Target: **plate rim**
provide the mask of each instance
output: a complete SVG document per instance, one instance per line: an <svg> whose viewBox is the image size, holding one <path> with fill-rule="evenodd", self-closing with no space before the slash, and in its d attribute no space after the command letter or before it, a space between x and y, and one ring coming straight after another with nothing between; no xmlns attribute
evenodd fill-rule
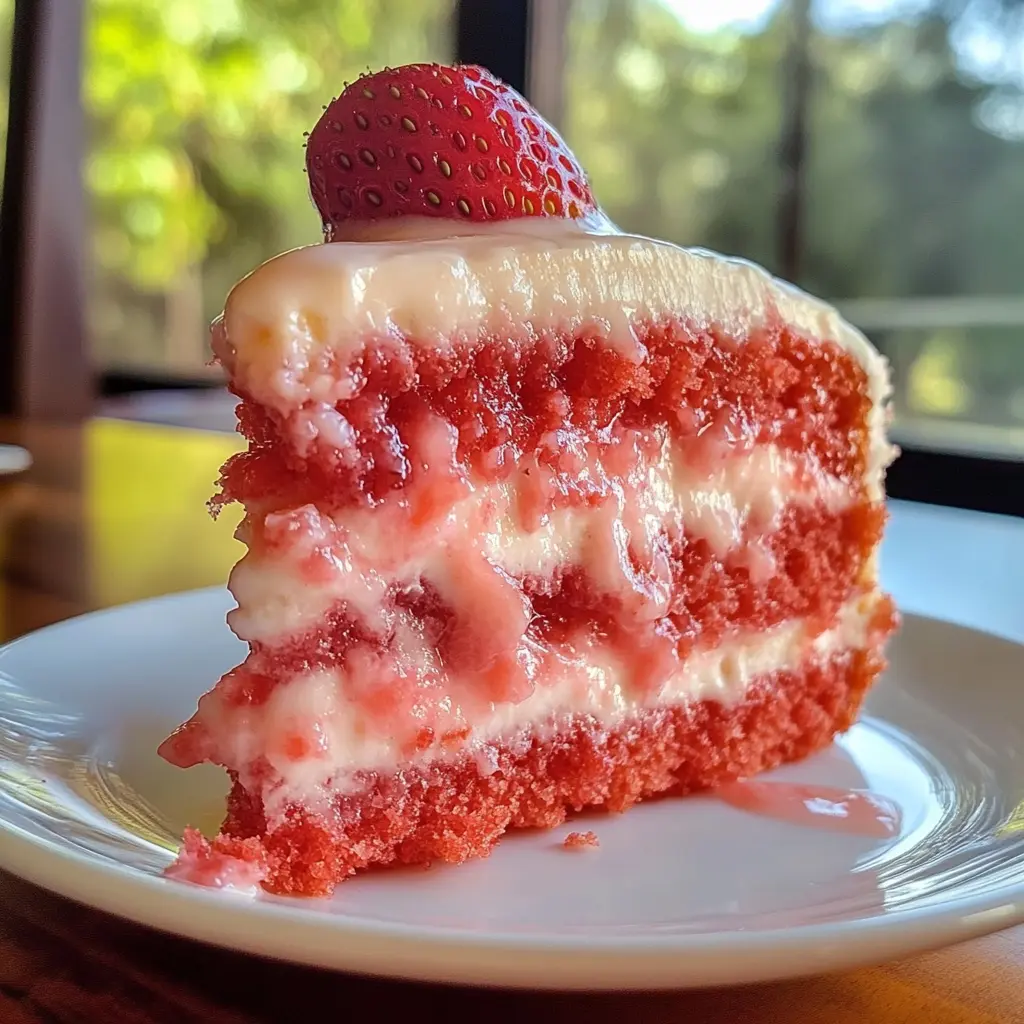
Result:
<svg viewBox="0 0 1024 1024"><path fill-rule="evenodd" d="M984 893L950 898L922 907L908 906L871 918L750 930L722 930L699 933L595 934L549 934L536 930L480 932L351 916L307 913L300 900L248 898L175 881L59 843L22 827L0 813L0 869L66 898L148 928L221 947L307 965L399 979L520 988L605 991L692 988L790 978L876 963L894 956L907 956L1024 923L1024 863L1019 876ZM148 607L231 594L216 584L90 611L29 632L0 646L0 671L9 650L72 625ZM1024 649L1024 644L1000 634L907 610L903 614L983 636L999 644Z"/></svg>
<svg viewBox="0 0 1024 1024"><path fill-rule="evenodd" d="M889 959L914 955L1001 930L1024 921L1024 883L983 896L963 897L932 906L895 911L892 915L834 924L802 925L783 929L652 936L587 936L453 932L427 926L304 913L303 909L210 891L105 862L30 834L6 821L0 821L0 857L3 869L48 891L146 928L230 950L308 966L403 980L493 987L593 991L674 990L779 980L877 964Z"/></svg>

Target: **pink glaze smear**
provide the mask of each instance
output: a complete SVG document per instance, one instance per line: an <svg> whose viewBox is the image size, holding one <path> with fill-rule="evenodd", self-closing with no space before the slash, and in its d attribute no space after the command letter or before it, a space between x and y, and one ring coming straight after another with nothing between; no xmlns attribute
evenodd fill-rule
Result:
<svg viewBox="0 0 1024 1024"><path fill-rule="evenodd" d="M821 786L765 781L739 781L716 789L715 795L735 808L789 823L849 833L871 838L885 839L897 836L900 830L901 814L899 807L887 798L864 790L847 790Z"/></svg>

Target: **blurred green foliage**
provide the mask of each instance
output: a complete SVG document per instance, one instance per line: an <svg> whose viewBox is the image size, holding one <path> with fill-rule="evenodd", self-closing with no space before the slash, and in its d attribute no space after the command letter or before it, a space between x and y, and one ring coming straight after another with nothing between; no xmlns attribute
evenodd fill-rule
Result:
<svg viewBox="0 0 1024 1024"><path fill-rule="evenodd" d="M269 247L309 242L319 227L307 202L301 140L333 93L369 66L448 54L448 0L319 0L90 0L84 95L93 122L86 174L96 216L95 253L102 267L142 288L160 288L172 282L181 268L230 250L244 259L266 257Z"/></svg>
<svg viewBox="0 0 1024 1024"><path fill-rule="evenodd" d="M92 203L95 274L91 291L94 334L102 362L160 362L166 293L189 287L191 268L202 265L203 317L212 316L232 282L259 262L280 250L317 240L321 228L309 201L304 173L303 138L331 97L368 67L451 57L451 0L89 0L83 97L92 123L86 173Z"/></svg>
<svg viewBox="0 0 1024 1024"><path fill-rule="evenodd" d="M797 284L832 299L983 295L1024 297L1024 68L1024 5L1018 0L994 0L984 5L937 0L929 7L919 3L916 16L825 28L816 16L810 42L811 66L802 258ZM577 0L571 33L565 130L614 220L629 229L746 256L778 272L777 208L781 182L779 151L784 71L792 8L784 4L759 33L724 30L711 35L691 33L667 5L656 0ZM1024 324L1013 327L873 332L896 366L898 411L1024 424ZM1000 47L1010 74L972 77L953 47L970 20L991 54ZM811 11L857 6L825 1Z"/></svg>
<svg viewBox="0 0 1024 1024"><path fill-rule="evenodd" d="M952 22L937 9L913 19L830 33L819 28L812 35L805 224L801 285L833 298L1022 293L1024 278L1024 94L1014 89L1020 120L1017 137L1000 137L984 123L987 103L998 91L992 82L973 80L960 66L951 46ZM726 30L711 36L693 34L658 0L579 0L572 28L566 132L614 217L632 229L743 254L776 270L776 211L780 172L777 154L782 114L780 94L790 12L785 7L756 35ZM1017 44L1024 48L1019 20Z"/></svg>

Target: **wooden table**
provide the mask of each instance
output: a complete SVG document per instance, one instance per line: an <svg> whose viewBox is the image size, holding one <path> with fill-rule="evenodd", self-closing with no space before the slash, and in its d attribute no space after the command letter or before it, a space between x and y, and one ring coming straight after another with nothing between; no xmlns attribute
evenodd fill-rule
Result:
<svg viewBox="0 0 1024 1024"><path fill-rule="evenodd" d="M300 1022L367 1011L375 1021L405 1012L422 1021L468 1019L555 1021L720 1022L827 1024L986 1024L1024 1022L1024 927L885 967L817 979L734 990L675 994L596 996L498 993L365 980L271 963L165 936L72 904L0 873L0 1024L67 1022ZM211 525L203 508L219 463L238 443L232 436L98 419L80 428L0 425L0 441L25 444L36 458L32 471L0 483L0 634L7 638L82 611L175 590L220 583L238 554L231 515Z"/></svg>

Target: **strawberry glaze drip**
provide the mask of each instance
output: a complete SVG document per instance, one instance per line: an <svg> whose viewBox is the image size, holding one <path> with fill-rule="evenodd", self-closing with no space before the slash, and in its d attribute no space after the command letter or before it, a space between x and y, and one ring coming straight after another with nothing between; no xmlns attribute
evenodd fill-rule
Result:
<svg viewBox="0 0 1024 1024"><path fill-rule="evenodd" d="M879 839L889 839L899 834L902 815L898 806L886 797L865 790L847 790L823 786L764 781L739 781L717 789L714 795L733 807L784 822Z"/></svg>

